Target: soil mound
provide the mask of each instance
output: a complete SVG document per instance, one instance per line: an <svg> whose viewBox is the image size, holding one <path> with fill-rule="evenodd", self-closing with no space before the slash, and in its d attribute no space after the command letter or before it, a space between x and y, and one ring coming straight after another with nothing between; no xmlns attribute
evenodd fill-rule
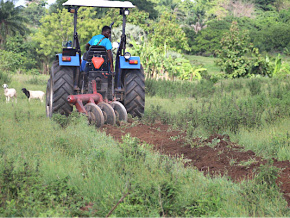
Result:
<svg viewBox="0 0 290 218"><path fill-rule="evenodd" d="M238 182L244 179L251 179L255 174L257 168L261 165L266 163L266 161L256 155L253 151L243 149L245 148L230 141L230 137L227 135L223 135L215 134L206 139L196 138L191 141L186 140L186 133L176 130L172 130L171 126L158 123L147 125L132 121L119 127L108 125L104 126L101 130L112 136L116 140L121 141L123 136L129 134L133 137L139 138L142 141L154 145L154 148L164 154L172 156L179 156L182 154L184 158L189 160L186 166L194 166L205 174L209 174L212 176L219 175L226 176L232 179L233 181ZM273 158L273 165L281 169L281 172L276 182L280 186L281 192L282 192L290 207L290 161L278 161Z"/></svg>

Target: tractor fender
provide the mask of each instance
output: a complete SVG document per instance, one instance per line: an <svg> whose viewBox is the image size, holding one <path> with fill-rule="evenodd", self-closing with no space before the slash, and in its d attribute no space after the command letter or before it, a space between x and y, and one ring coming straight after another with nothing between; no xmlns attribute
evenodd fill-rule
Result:
<svg viewBox="0 0 290 218"><path fill-rule="evenodd" d="M131 56L129 60L129 61L125 61L127 60L123 57L125 56L120 56L120 68L123 69L140 69L141 67L140 61L140 57L136 56ZM136 60L139 62L136 64L131 64L128 62L131 60Z"/></svg>
<svg viewBox="0 0 290 218"><path fill-rule="evenodd" d="M59 66L80 66L79 54L76 54L76 56L69 56L67 57L71 57L71 61L63 61L62 58L63 55L61 54L57 54L56 57L57 60L59 60Z"/></svg>

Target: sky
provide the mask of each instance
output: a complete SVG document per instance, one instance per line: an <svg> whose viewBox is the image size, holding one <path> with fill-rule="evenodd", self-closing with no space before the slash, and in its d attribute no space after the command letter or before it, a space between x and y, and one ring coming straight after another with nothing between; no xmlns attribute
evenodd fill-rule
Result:
<svg viewBox="0 0 290 218"><path fill-rule="evenodd" d="M25 6L25 0L19 0L17 1L15 0L15 6L20 6L21 5ZM55 2L57 0L47 0L47 1L49 5Z"/></svg>

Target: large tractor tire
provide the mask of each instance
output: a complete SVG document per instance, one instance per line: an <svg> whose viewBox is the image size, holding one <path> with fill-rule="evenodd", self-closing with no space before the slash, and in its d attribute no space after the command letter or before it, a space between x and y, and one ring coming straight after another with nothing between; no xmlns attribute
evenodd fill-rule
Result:
<svg viewBox="0 0 290 218"><path fill-rule="evenodd" d="M75 67L67 67L59 66L59 60L55 60L52 65L50 78L47 85L46 96L46 112L48 117L51 117L53 113L59 113L67 116L72 112L73 108L68 102L67 99L68 95L72 95L73 93L73 86L74 78L73 80L74 75Z"/></svg>
<svg viewBox="0 0 290 218"><path fill-rule="evenodd" d="M130 113L133 117L137 117L141 118L142 117L144 113L145 101L145 80L144 71L141 65L141 69L130 70L126 70L126 74L124 80L124 105L128 113Z"/></svg>

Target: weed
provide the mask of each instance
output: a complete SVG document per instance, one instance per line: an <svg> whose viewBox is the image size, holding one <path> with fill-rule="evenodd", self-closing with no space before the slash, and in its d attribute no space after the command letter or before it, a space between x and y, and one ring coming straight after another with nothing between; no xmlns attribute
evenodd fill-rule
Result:
<svg viewBox="0 0 290 218"><path fill-rule="evenodd" d="M251 80L247 82L247 86L249 89L252 96L257 95L261 93L261 82L260 80L255 78L256 79L251 79Z"/></svg>
<svg viewBox="0 0 290 218"><path fill-rule="evenodd" d="M170 136L170 139L173 141L179 140L183 138L183 136L179 135L175 136Z"/></svg>
<svg viewBox="0 0 290 218"><path fill-rule="evenodd" d="M25 82L25 83L35 85L46 85L47 83L47 79L45 78L40 78L40 77L36 75L35 74L32 78L26 81Z"/></svg>
<svg viewBox="0 0 290 218"><path fill-rule="evenodd" d="M126 136L122 137L123 141L124 142L120 144L121 153L125 163L130 162L134 162L141 159L144 160L145 160L146 155L146 151L140 146L139 145L139 139L137 138L131 138L129 133Z"/></svg>
<svg viewBox="0 0 290 218"><path fill-rule="evenodd" d="M273 160L271 159L265 164L260 166L257 171L258 171L258 175L255 179L256 183L258 184L262 184L269 188L275 187L277 188L276 180L280 171L280 169L274 166L273 165Z"/></svg>
<svg viewBox="0 0 290 218"><path fill-rule="evenodd" d="M188 140L190 145L192 148L195 147L200 147L204 146L204 143L203 143L205 139L203 136L200 136L196 138L193 140Z"/></svg>
<svg viewBox="0 0 290 218"><path fill-rule="evenodd" d="M158 81L151 79L146 79L145 86L146 84L146 93L150 96L158 96L163 98L167 98L171 99L181 97L179 96L190 97L198 98L201 97L206 97L214 93L215 91L214 83L210 80L201 80L201 81L197 83L182 81L176 81L158 80Z"/></svg>
<svg viewBox="0 0 290 218"><path fill-rule="evenodd" d="M285 134L274 134L269 144L268 154L270 157L274 157L278 156L279 158L279 160L289 160L290 156L290 138L288 130Z"/></svg>
<svg viewBox="0 0 290 218"><path fill-rule="evenodd" d="M231 166L237 165L235 164L237 163L236 159L230 159L229 164Z"/></svg>
<svg viewBox="0 0 290 218"><path fill-rule="evenodd" d="M70 216L83 215L79 209L81 206L85 205L85 201L77 192L75 188L68 185L68 177L54 181L45 185L41 179L41 175L38 168L34 169L26 163L22 164L22 168L16 169L13 161L6 161L2 170L1 171L0 183L1 193L1 204L0 212L1 216L37 216L46 212L48 207L52 210L54 215L58 213L63 216Z"/></svg>
<svg viewBox="0 0 290 218"><path fill-rule="evenodd" d="M145 122L151 123L155 123L158 120L165 124L170 123L171 118L170 114L166 113L166 112L161 110L161 106L157 105L158 106L150 105L152 106L148 109L146 111L142 120Z"/></svg>
<svg viewBox="0 0 290 218"><path fill-rule="evenodd" d="M248 159L250 160L245 161L241 161L238 165L238 166L242 166L248 168L253 164L257 162L257 160L253 158Z"/></svg>
<svg viewBox="0 0 290 218"><path fill-rule="evenodd" d="M0 83L1 85L5 83L8 84L10 83L12 79L10 75L2 71L0 73Z"/></svg>
<svg viewBox="0 0 290 218"><path fill-rule="evenodd" d="M207 146L214 148L216 146L220 143L220 139L216 138L215 138L213 139L212 140L212 141L208 143L207 142Z"/></svg>
<svg viewBox="0 0 290 218"><path fill-rule="evenodd" d="M59 124L62 128L66 128L67 127L71 124L72 125L74 125L82 121L86 120L86 117L83 115L75 111L73 111L68 117L60 114L59 113L53 114L52 119L54 121Z"/></svg>

